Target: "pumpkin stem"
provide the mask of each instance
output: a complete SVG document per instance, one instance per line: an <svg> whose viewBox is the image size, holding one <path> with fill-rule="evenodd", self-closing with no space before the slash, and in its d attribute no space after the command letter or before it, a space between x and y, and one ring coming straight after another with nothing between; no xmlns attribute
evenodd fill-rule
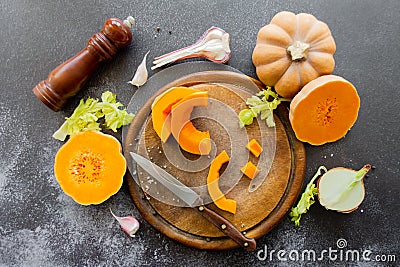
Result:
<svg viewBox="0 0 400 267"><path fill-rule="evenodd" d="M307 56L308 50L310 46L309 44L298 41L295 41L294 43L287 48L287 52L291 55L292 61L299 60L297 61L304 60L308 57Z"/></svg>

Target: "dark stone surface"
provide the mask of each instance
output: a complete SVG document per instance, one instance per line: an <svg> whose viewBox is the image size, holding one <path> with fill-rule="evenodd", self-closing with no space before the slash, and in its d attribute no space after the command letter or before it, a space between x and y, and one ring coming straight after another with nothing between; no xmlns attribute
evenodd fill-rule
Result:
<svg viewBox="0 0 400 267"><path fill-rule="evenodd" d="M399 261L399 155L399 105L398 87L400 83L399 64L400 2L396 0L388 1L198 1L15 1L3 0L0 4L1 89L0 112L0 266L155 266L168 265L219 266L223 265L254 266L272 263L269 256L262 261L264 247L269 251L314 250L319 257L322 250L337 249L337 240L346 239L347 247L337 251L337 260L330 260L327 253L321 261L280 261L276 251L272 256L274 265L317 264L342 265L346 263L372 266L389 264L396 265ZM337 45L335 74L343 76L356 86L361 98L361 106L358 121L346 137L338 142L317 147L307 145L307 182L320 165L360 168L367 162L377 167L366 178L366 197L359 210L347 215L327 211L317 203L302 219L302 225L296 229L287 217L272 231L258 241L258 250L251 254L238 249L220 252L202 251L185 247L161 235L141 219L131 200L126 187L102 205L84 207L77 204L62 192L53 175L54 156L62 143L53 139L52 134L72 112L81 97L98 97L107 89L116 92L120 101L127 104L135 90L127 83L145 53L149 50L151 58L193 43L209 26L216 25L230 32L232 55L229 65L255 78L251 57L258 29L269 22L273 15L282 10L311 13L329 25ZM133 43L113 60L99 69L86 86L61 112L54 113L35 98L31 90L38 82L46 78L51 70L83 48L88 38L100 30L105 20L110 17L124 18L130 14L136 18ZM109 212L109 206L118 214L134 214L143 223L135 238L131 238L121 231ZM397 262L347 262L339 255L350 249L360 251L371 250L369 257L395 255Z"/></svg>

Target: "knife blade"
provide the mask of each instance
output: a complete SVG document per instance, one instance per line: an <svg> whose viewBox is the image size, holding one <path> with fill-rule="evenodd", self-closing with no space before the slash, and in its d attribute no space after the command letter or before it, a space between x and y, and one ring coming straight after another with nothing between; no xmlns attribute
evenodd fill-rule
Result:
<svg viewBox="0 0 400 267"><path fill-rule="evenodd" d="M196 210L207 220L228 236L239 245L248 251L254 251L256 248L256 242L253 238L249 238L245 236L229 221L217 213L205 206L201 197L197 193L160 167L149 160L133 152L130 152L132 159L150 175L174 194L183 201L190 207Z"/></svg>

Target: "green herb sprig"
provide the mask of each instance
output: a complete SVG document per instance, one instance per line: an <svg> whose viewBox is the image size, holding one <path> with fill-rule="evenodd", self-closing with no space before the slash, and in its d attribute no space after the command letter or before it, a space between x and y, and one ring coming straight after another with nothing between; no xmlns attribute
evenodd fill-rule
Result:
<svg viewBox="0 0 400 267"><path fill-rule="evenodd" d="M240 126L241 128L248 125L252 124L254 118L256 118L259 114L261 119L266 121L267 125L274 128L275 124L273 117L273 110L275 110L282 101L291 101L291 99L285 98L280 97L278 94L273 91L271 87L267 86L266 89L261 90L260 92L247 99L246 103L249 107L249 109L245 109L241 110L238 116L240 121Z"/></svg>
<svg viewBox="0 0 400 267"><path fill-rule="evenodd" d="M300 224L301 215L307 212L312 204L315 202L314 197L314 196L318 195L318 191L314 183L317 178L327 171L326 167L322 166L320 166L317 171L313 177L307 185L305 190L302 195L296 207L293 207L290 212L289 215L291 217L291 221L293 221L295 225L295 226L299 226Z"/></svg>
<svg viewBox="0 0 400 267"><path fill-rule="evenodd" d="M133 114L127 113L126 109L119 109L124 105L116 101L116 94L111 93L110 91L105 91L101 97L101 103L98 99L90 98L90 97L85 100L81 99L79 104L76 108L71 116L66 118L66 120L58 130L53 134L53 138L64 141L68 135L73 135L83 131L90 130L100 131L101 129L98 119L105 117L105 127L115 132L116 132L119 127L129 124L133 119L135 115Z"/></svg>

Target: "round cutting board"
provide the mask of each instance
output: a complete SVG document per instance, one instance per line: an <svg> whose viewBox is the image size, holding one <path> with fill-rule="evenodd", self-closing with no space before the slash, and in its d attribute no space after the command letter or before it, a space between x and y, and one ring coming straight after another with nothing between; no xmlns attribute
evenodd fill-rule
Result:
<svg viewBox="0 0 400 267"><path fill-rule="evenodd" d="M151 114L151 106L156 96L174 86L189 86L208 92L209 98L214 99L207 109L211 110L216 101L224 104L236 114L246 107L246 97L256 93L259 89L252 79L227 66L204 62L178 64L154 75L135 95L128 106L128 111L136 113L134 121L123 129L124 154L130 171L126 178L132 199L145 220L163 234L186 245L200 249L214 249L218 250L234 248L238 245L191 208L182 206L178 199L158 185L156 181L143 170L132 162L129 152L133 151L142 155L163 168L186 185L196 189L206 202L207 206L223 216L249 237L258 238L269 232L287 213L299 194L303 182L305 167L305 151L303 145L295 137L290 126L287 107L281 105L274 116L276 125L273 131L260 127L263 122L257 121L245 128L247 139L266 140L273 140L273 148L269 142L263 142L264 153L270 156L270 164L257 164L260 159L253 156L243 147L239 154L247 156L243 160L248 160L267 170L261 177L260 184L255 190L250 190L252 181L244 175L238 174L227 167L220 177L228 180L225 187L220 181L220 186L227 198L234 199L237 203L237 212L233 214L217 208L208 197L205 184L208 172L208 165L214 156L225 149L232 157L240 148L233 148L233 144L242 143L246 144L247 140L238 139L243 137L236 119L228 119L229 126L219 125L218 121L207 119L211 114L193 119L193 123L197 129L210 132L215 148L211 157L199 157L178 149L176 153L168 153L169 147L179 148L173 138L169 138L166 144L162 143L152 127ZM177 163L182 157L189 162L187 168L179 168ZM230 160L239 161L236 156Z"/></svg>

